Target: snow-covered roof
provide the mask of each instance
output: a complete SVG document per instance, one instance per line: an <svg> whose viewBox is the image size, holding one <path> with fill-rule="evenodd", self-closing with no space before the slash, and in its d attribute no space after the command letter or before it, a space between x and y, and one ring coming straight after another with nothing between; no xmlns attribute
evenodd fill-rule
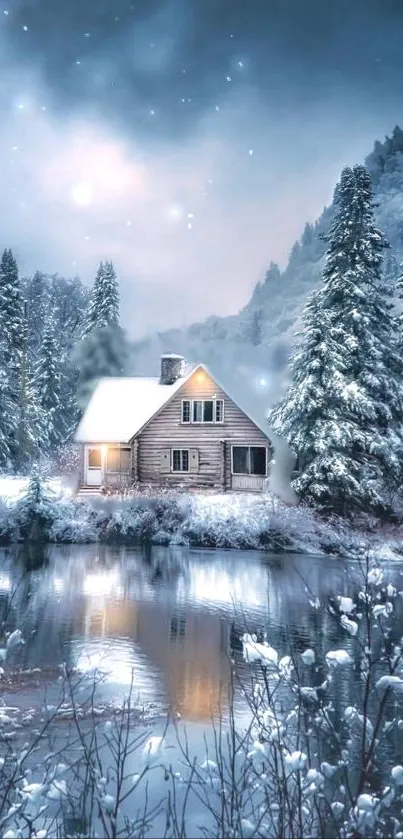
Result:
<svg viewBox="0 0 403 839"><path fill-rule="evenodd" d="M170 385L160 384L159 377L126 377L101 379L94 392L80 422L75 435L75 442L100 443L128 443L163 407L169 400L185 383L196 370L202 368L215 382L217 386L229 396L266 436L270 439L269 431L265 418L252 416L243 401L230 396L226 387L222 385L204 364L188 365L186 374Z"/></svg>
<svg viewBox="0 0 403 839"><path fill-rule="evenodd" d="M186 379L182 377L178 379L171 385L161 385L158 377L129 377L115 378L111 377L100 380L92 396L76 431L75 438L76 442L96 442L100 443L121 442L128 442L168 401L171 397L183 384Z"/></svg>

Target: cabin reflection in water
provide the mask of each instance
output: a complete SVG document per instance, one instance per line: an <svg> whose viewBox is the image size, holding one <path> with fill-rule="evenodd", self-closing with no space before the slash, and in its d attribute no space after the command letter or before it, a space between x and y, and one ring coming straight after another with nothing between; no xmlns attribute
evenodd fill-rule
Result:
<svg viewBox="0 0 403 839"><path fill-rule="evenodd" d="M131 646L133 653L134 685L136 690L136 662L139 653L146 658L151 668L157 668L162 678L168 705L190 720L208 720L227 706L230 671L229 625L217 614L204 613L195 609L183 614L168 604L140 603L123 600L109 601L103 598L88 596L86 600L84 614L79 618L80 626L75 625L75 634L83 634L86 642L105 639L105 669L108 669L108 647L115 639L126 639L125 647ZM127 673L127 656L125 667Z"/></svg>

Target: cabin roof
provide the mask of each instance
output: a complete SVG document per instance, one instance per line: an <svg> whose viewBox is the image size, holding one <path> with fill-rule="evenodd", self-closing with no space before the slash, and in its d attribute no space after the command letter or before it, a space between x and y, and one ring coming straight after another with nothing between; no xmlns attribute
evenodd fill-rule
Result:
<svg viewBox="0 0 403 839"><path fill-rule="evenodd" d="M225 388L203 364L192 365L185 376L180 377L171 385L161 384L159 377L114 377L104 378L99 381L78 426L75 436L75 442L110 443L129 443L168 402L175 393L180 390L196 369L202 368L227 395L267 437L268 429L263 422L251 417L238 401L233 399Z"/></svg>
<svg viewBox="0 0 403 839"><path fill-rule="evenodd" d="M180 389L184 382L184 377L180 378L171 385L161 385L158 377L140 377L103 378L99 381L79 424L75 436L76 442L129 442L148 421L165 405L174 393Z"/></svg>

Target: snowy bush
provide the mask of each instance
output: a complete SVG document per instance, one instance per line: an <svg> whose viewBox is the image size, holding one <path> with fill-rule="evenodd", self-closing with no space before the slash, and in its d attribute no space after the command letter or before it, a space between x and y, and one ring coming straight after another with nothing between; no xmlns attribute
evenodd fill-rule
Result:
<svg viewBox="0 0 403 839"><path fill-rule="evenodd" d="M8 544L14 541L33 541L45 543L79 543L102 542L128 545L145 544L168 545L184 545L196 547L261 550L273 552L292 552L321 555L328 554L363 558L370 543L373 553L386 558L394 558L402 552L403 536L400 528L390 529L387 540L377 532L359 532L337 518L327 522L316 518L312 510L302 507L288 507L269 494L258 495L244 494L191 495L173 492L122 497L101 497L83 501L65 492L57 482L42 478L34 472L29 481L19 482L16 490L0 501L0 543Z"/></svg>

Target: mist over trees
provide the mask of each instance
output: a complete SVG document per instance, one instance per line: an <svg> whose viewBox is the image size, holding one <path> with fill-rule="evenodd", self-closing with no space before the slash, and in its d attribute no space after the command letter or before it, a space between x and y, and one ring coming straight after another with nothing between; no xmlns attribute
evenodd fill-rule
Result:
<svg viewBox="0 0 403 839"><path fill-rule="evenodd" d="M78 369L77 394L77 402L79 410L84 410L97 383L103 377L112 376L116 377L124 375L127 365L128 349L124 333L119 324L119 293L116 275L112 262L108 261L100 263L91 293L88 308L84 319L83 332L83 339L77 346L75 357Z"/></svg>

